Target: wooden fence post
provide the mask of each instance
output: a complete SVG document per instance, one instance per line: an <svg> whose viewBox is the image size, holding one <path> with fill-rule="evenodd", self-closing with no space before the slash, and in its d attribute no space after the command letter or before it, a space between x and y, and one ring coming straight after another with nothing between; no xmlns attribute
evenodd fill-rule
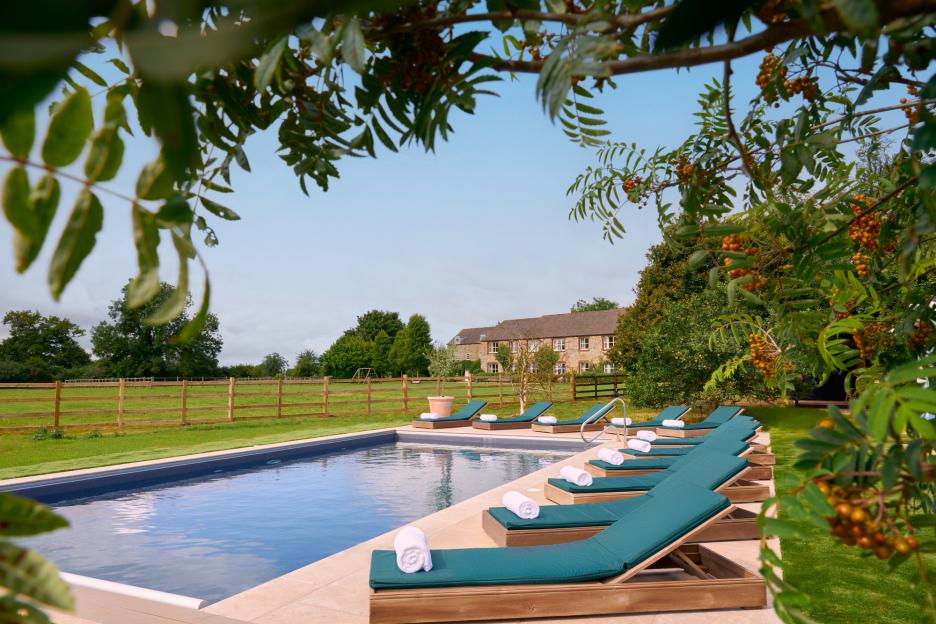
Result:
<svg viewBox="0 0 936 624"><path fill-rule="evenodd" d="M234 415L235 404L234 406L235 396L235 377L229 377L228 388L228 393L227 416L228 421L233 422L235 418Z"/></svg>
<svg viewBox="0 0 936 624"><path fill-rule="evenodd" d="M367 415L369 418L372 414L372 382L369 376L366 378L367 388Z"/></svg>
<svg viewBox="0 0 936 624"><path fill-rule="evenodd" d="M499 371L497 375L498 393L498 406L503 405L503 398L502 377Z"/></svg>
<svg viewBox="0 0 936 624"><path fill-rule="evenodd" d="M594 374L593 378L594 382L594 398L598 399L598 376Z"/></svg>
<svg viewBox="0 0 936 624"><path fill-rule="evenodd" d="M402 389L403 411L405 417L408 413L408 378L406 374L402 374Z"/></svg>
<svg viewBox="0 0 936 624"><path fill-rule="evenodd" d="M60 407L61 399L61 391L62 385L61 381L55 381L53 411L53 427L57 429L60 427L60 419L61 411Z"/></svg>
<svg viewBox="0 0 936 624"><path fill-rule="evenodd" d="M571 371L569 375L570 391L570 397L573 402L577 400L576 391L576 385L575 380L576 376L574 371Z"/></svg>
<svg viewBox="0 0 936 624"><path fill-rule="evenodd" d="M328 402L329 392L329 376L323 376L323 415L328 417L329 409Z"/></svg>
<svg viewBox="0 0 936 624"><path fill-rule="evenodd" d="M282 408L283 386L283 378L281 377L278 379L277 390L276 417L279 418L282 416Z"/></svg>
<svg viewBox="0 0 936 624"><path fill-rule="evenodd" d="M118 395L117 425L118 429L122 429L124 422L124 410L125 388L125 378L119 378Z"/></svg>
<svg viewBox="0 0 936 624"><path fill-rule="evenodd" d="M472 376L470 371L466 371L467 391L467 400L470 402L473 398L473 389Z"/></svg>
<svg viewBox="0 0 936 624"><path fill-rule="evenodd" d="M187 421L187 380L183 379L181 389L181 424L185 425Z"/></svg>

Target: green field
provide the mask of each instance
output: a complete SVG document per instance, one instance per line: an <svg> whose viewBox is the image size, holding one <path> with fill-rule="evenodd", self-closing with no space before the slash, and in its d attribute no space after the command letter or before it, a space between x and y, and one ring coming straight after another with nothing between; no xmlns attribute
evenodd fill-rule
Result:
<svg viewBox="0 0 936 624"><path fill-rule="evenodd" d="M872 557L861 557L859 549L842 545L832 539L829 534L812 527L807 527L802 538L781 540L782 559L787 563L785 578L793 584L807 590L815 597L806 610L811 617L822 624L849 624L857 622L880 624L906 624L931 621L925 614L923 592L910 586L912 562L890 575L887 564ZM747 413L760 419L770 431L772 448L777 457L776 477L793 471L791 466L797 454L794 442L812 428L824 414L822 410L769 407L747 409ZM930 578L936 578L936 554L926 555Z"/></svg>

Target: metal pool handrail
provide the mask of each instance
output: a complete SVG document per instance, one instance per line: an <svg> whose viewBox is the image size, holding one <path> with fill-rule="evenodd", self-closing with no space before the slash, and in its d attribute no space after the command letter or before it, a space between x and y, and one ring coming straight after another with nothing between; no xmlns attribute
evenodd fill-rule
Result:
<svg viewBox="0 0 936 624"><path fill-rule="evenodd" d="M627 411L626 402L620 397L615 397L594 414L583 422L580 428L580 435L583 441L587 444L591 444L602 436L614 424L610 424L602 429L590 440L584 435L586 426L594 422L603 417L612 410L616 402L620 403L624 411L625 433L625 439L627 431L626 418Z"/></svg>

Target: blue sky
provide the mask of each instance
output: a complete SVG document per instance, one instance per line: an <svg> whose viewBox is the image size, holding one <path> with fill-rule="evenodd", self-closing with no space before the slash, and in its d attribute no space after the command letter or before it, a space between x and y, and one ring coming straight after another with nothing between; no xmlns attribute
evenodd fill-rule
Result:
<svg viewBox="0 0 936 624"><path fill-rule="evenodd" d="M594 151L574 146L542 111L534 96L535 75L495 85L501 97L482 99L474 116L459 114L454 118L455 134L429 155L418 147L340 163L341 177L327 194L311 188L311 198L303 195L292 172L276 157L274 132L253 136L247 145L253 173L233 171L235 193L222 199L243 218L238 223L214 222L221 244L204 252L211 274L214 312L219 315L224 342L221 363L257 361L266 353L279 352L291 360L303 348L324 349L363 312L375 308L426 315L437 340L447 340L462 327L491 324L503 319L567 311L577 299L604 296L628 305L648 247L660 240L654 209L624 212L627 235L613 246L602 239L600 224L570 222L567 188L579 171L594 161ZM51 252L77 188L65 186L63 202L41 257L23 277L14 273L11 258L11 229L0 221L0 310L29 308L64 316L88 328L105 317L107 306L135 270L135 254L129 232L129 205L104 195L105 223L96 248L57 304L49 296L45 277ZM677 143L691 131L697 94L704 83L722 72L720 64L678 73L674 71L619 77L617 88L597 100L607 112L613 139L634 142L650 148ZM123 174L107 185L117 190L132 190L138 168L155 155L154 143L138 135L129 139ZM736 96L745 102L754 94L758 57L735 63ZM176 281L170 244L163 240L163 280Z"/></svg>

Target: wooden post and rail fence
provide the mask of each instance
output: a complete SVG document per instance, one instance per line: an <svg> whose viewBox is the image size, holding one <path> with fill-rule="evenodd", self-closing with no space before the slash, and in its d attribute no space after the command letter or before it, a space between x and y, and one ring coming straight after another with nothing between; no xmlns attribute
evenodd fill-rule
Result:
<svg viewBox="0 0 936 624"><path fill-rule="evenodd" d="M426 396L443 392L455 397L455 409L471 399L484 399L494 408L508 406L513 410L518 403L516 388L505 375L469 375L444 379L411 377L352 379L241 379L156 381L152 379L34 383L0 383L0 433L35 430L41 427L60 429L96 429L198 425L252 420L309 417L355 416L364 418L391 415L414 417L427 409ZM539 390L539 396L555 401L612 398L619 390L620 380L612 375L602 376L569 376L567 392L551 387Z"/></svg>

